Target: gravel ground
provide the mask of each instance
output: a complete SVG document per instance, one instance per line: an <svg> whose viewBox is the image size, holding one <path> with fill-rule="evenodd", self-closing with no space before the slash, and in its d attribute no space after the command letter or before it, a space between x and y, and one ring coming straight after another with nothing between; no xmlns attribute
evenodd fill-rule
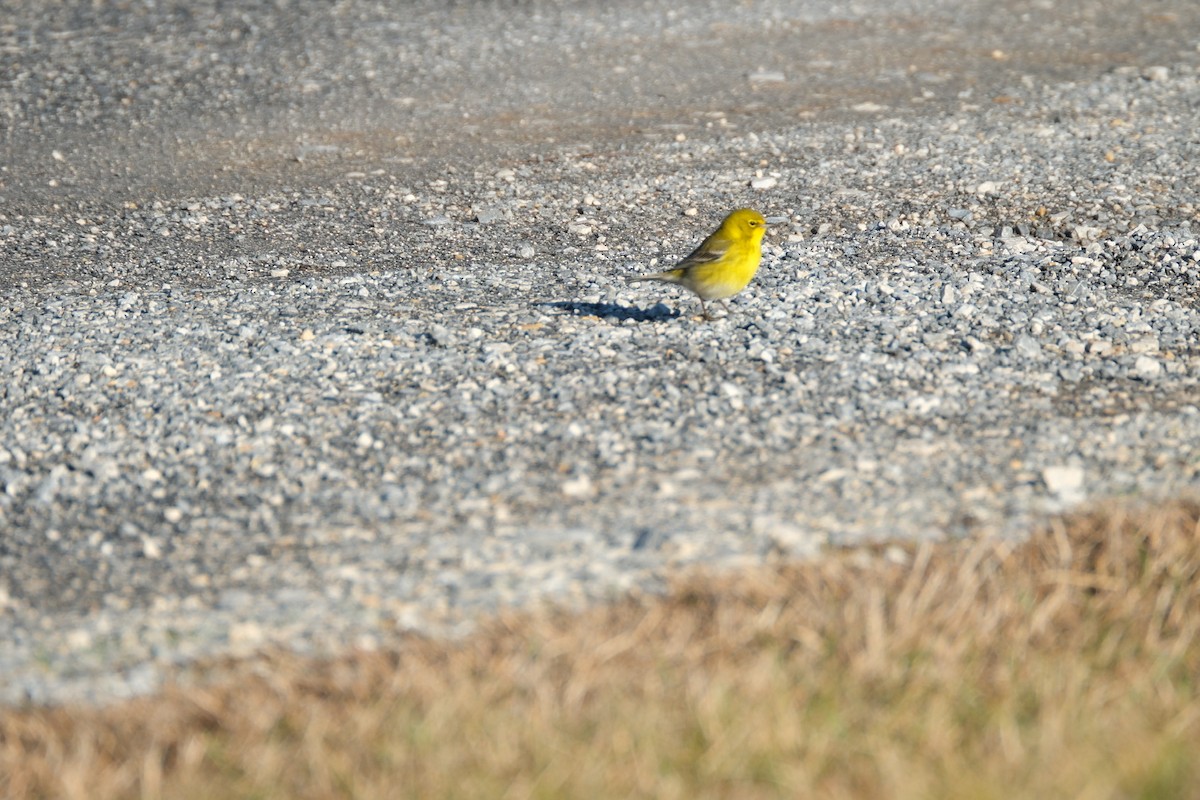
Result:
<svg viewBox="0 0 1200 800"><path fill-rule="evenodd" d="M1021 534L1040 519L1091 498L1193 491L1200 471L1200 232L1199 11L1183 1L1137 17L1124 3L1083 4L1069 15L1048 5L1007 3L1013 20L1044 11L1043 27L974 31L996 5L879 2L819 12L805 4L766 4L744 25L725 21L716 3L675 18L647 4L457 4L434 26L432 4L399 21L352 2L335 7L342 24L283 35L302 9L224 16L200 3L61 20L19 3L0 27L0 111L6 112L0 242L7 301L0 314L0 638L0 701L104 701L153 689L174 666L278 644L311 652L385 644L404 631L461 634L481 612L548 599L579 603L661 586L665 576L687 566L737 567L870 538ZM695 299L672 287L625 284L621 276L678 260L733 207L754 205L774 223L759 276L716 322L699 321ZM657 70L654 53L694 53L711 36L726 83L705 98L704 58ZM830 47L830 59L802 59L791 40ZM1091 33L1112 52L1058 50ZM149 65L114 55L131 41L146 43ZM603 65L602 85L559 89ZM747 57L741 47L761 38L779 45ZM372 103L381 106L376 129L360 123ZM977 32L968 46L946 32Z"/></svg>

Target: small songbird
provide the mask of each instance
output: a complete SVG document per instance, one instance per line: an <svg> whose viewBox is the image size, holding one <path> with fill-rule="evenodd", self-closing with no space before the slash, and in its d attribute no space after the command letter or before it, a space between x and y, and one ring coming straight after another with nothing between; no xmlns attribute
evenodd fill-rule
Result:
<svg viewBox="0 0 1200 800"><path fill-rule="evenodd" d="M705 319L711 320L704 301L729 298L743 290L755 275L762 256L762 241L767 226L764 217L755 210L744 208L730 213L715 232L710 235L688 256L671 269L653 274L625 276L628 282L657 281L681 285L698 296Z"/></svg>

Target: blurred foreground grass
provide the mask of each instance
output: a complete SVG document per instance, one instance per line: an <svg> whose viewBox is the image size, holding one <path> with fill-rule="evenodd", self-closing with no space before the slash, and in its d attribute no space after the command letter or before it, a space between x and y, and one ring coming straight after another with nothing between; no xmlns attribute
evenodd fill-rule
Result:
<svg viewBox="0 0 1200 800"><path fill-rule="evenodd" d="M325 798L796 797L851 798L1200 798L1200 503L1179 501L1151 507L1110 506L1062 520L1020 544L984 541L913 545L903 543L831 553L818 563L784 565L731 576L690 576L665 597L638 597L579 614L559 611L503 615L463 643L411 640L397 652L358 654L319 663L281 653L215 670L213 682L105 708L10 709L0 712L0 795L7 797Z"/></svg>

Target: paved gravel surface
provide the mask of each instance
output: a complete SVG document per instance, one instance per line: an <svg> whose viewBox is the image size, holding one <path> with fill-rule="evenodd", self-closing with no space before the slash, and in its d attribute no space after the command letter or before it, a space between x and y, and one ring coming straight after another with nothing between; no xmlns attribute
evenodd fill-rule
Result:
<svg viewBox="0 0 1200 800"><path fill-rule="evenodd" d="M688 565L740 566L868 538L1019 534L1044 515L1094 497L1194 490L1200 468L1200 134L1200 10L1191 3L967 3L874 1L822 10L823 3L706 4L668 12L655 3L416 4L410 18L360 3L222 6L199 3L69 11L17 3L0 14L0 273L7 299L0 317L0 701L106 700L153 689L172 666L277 644L314 652L385 643L402 631L463 632L482 611L549 598L577 603L659 586L667 573ZM698 320L696 300L671 287L625 284L620 276L678 260L733 207L756 206L774 223L760 275L715 323Z"/></svg>

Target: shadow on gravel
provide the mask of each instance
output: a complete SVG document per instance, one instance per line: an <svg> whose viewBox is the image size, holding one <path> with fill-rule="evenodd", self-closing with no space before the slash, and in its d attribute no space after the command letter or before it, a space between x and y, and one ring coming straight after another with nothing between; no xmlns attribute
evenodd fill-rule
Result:
<svg viewBox="0 0 1200 800"><path fill-rule="evenodd" d="M537 305L553 308L572 315L593 316L621 321L632 320L639 322L658 321L683 317L679 310L673 310L660 303L645 309L610 303L561 302L538 303Z"/></svg>

